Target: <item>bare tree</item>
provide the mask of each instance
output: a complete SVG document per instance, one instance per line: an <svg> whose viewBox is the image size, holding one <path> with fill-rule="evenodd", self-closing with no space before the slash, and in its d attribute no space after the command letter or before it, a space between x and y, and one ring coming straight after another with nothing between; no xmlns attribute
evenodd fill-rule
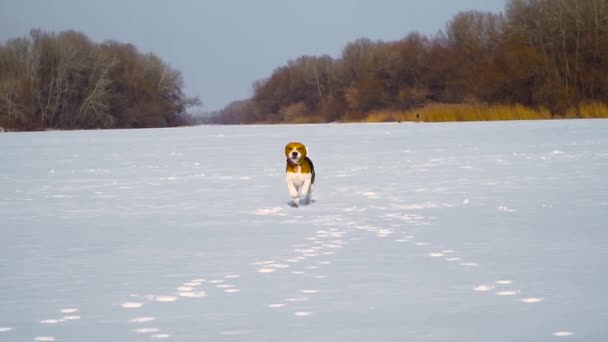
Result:
<svg viewBox="0 0 608 342"><path fill-rule="evenodd" d="M83 100L79 108L76 119L83 127L97 127L108 128L113 126L115 122L115 118L110 113L110 104L109 106L111 80L109 76L110 69L114 66L115 62L106 60L104 56L99 49L97 49L93 62L93 68L88 81L88 94Z"/></svg>

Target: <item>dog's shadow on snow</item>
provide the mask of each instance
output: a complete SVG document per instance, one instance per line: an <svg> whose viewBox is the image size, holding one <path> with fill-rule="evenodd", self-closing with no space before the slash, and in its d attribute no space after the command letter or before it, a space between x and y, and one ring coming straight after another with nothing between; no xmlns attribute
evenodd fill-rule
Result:
<svg viewBox="0 0 608 342"><path fill-rule="evenodd" d="M305 207L317 202L314 199L309 202L311 203L305 204L296 205L295 202L291 201L287 202L288 205L293 208Z"/></svg>

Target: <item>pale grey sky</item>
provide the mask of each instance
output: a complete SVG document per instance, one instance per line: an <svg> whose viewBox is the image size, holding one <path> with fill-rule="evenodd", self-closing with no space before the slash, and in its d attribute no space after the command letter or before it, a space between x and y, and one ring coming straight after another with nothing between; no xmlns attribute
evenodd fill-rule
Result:
<svg viewBox="0 0 608 342"><path fill-rule="evenodd" d="M152 52L183 73L187 95L199 97L205 104L203 110L207 111L220 109L233 100L248 98L252 93L252 82L270 76L273 70L290 60L305 55L328 55L339 58L341 50L347 43L363 37L375 40L396 41L415 31L425 34L435 34L459 11L474 10L497 12L503 11L505 0L322 0L119 0L0 0L0 43L10 38L23 37L33 28L56 32L72 29L83 32L95 41L113 40L132 43L142 52Z"/></svg>

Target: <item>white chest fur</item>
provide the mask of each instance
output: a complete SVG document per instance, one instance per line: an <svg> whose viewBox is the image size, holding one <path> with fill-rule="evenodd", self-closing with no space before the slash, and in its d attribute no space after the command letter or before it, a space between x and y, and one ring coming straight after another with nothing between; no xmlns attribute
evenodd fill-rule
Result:
<svg viewBox="0 0 608 342"><path fill-rule="evenodd" d="M310 181L312 178L312 174L308 173L300 173L300 166L298 166L297 169L298 172L287 172L286 176L288 184L289 183L291 183L297 187L301 187L306 181Z"/></svg>

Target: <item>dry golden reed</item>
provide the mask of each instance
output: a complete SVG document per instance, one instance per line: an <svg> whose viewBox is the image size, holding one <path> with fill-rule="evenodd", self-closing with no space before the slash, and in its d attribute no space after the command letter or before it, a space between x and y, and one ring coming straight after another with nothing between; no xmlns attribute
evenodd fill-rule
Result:
<svg viewBox="0 0 608 342"><path fill-rule="evenodd" d="M370 122L404 121L437 122L464 121L486 121L509 120L536 120L551 119L552 115L549 111L543 108L538 109L524 106L519 104L513 105L492 105L454 104L433 104L420 108L414 109L407 111L386 111L374 112L368 115L364 121Z"/></svg>
<svg viewBox="0 0 608 342"><path fill-rule="evenodd" d="M573 107L569 108L566 114L566 118L608 118L608 104L596 101L597 102L587 102L581 103L578 107Z"/></svg>

